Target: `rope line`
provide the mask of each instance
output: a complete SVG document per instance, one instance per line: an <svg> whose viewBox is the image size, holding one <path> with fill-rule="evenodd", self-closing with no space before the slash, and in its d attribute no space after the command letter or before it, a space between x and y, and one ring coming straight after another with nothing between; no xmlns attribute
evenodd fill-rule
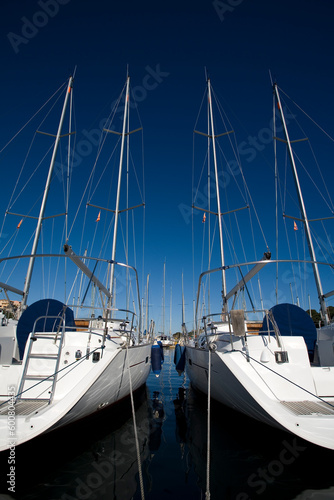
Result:
<svg viewBox="0 0 334 500"><path fill-rule="evenodd" d="M60 86L58 90L56 90L52 96L40 107L38 111L36 111L34 115L27 121L25 125L22 126L19 130L7 143L0 151L1 154L7 147L20 133L39 113L48 103L48 102L52 100L52 98L68 83L66 82Z"/></svg>
<svg viewBox="0 0 334 500"><path fill-rule="evenodd" d="M211 350L209 345L208 375L208 397L207 420L207 453L206 476L206 490L205 499L210 500L210 455L211 449L210 451L211 419Z"/></svg>
<svg viewBox="0 0 334 500"><path fill-rule="evenodd" d="M59 370L39 381L27 389L26 389L20 393L17 394L16 397L20 396L26 392L44 382L50 378L55 376L56 375L57 375L66 369L70 368L74 364L78 365L85 360L86 360L86 354L79 359L80 360L75 360L75 361L68 365L67 365ZM88 355L89 356L99 349L103 349L103 347L97 347L97 348L90 352ZM0 403L0 407L12 400L11 399L11 398L6 401Z"/></svg>
<svg viewBox="0 0 334 500"><path fill-rule="evenodd" d="M246 354L240 350L236 349L231 352L240 352L243 356L248 358L255 362L264 367L273 373L277 375L298 388L304 391L310 395L318 399L322 402L326 404L334 409L334 405L332 404L308 390L284 376L284 375L280 374L269 367L263 364L259 361L252 357L248 354Z"/></svg>
<svg viewBox="0 0 334 500"><path fill-rule="evenodd" d="M140 485L141 495L142 500L145 500L142 470L141 466L140 453L138 435L137 428L135 410L133 395L132 382L130 366L129 361L128 346L126 343L126 351L127 365L129 376L130 395L132 412L134 430L136 447L137 458L139 478Z"/></svg>

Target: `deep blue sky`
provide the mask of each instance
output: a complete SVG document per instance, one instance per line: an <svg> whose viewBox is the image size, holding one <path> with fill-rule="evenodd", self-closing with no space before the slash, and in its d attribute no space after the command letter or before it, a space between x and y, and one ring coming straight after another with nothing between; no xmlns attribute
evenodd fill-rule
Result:
<svg viewBox="0 0 334 500"><path fill-rule="evenodd" d="M205 86L204 68L206 67L216 92L223 99L240 143L258 135L270 122L272 115L272 92L269 75L270 69L282 88L333 136L333 6L330 2L305 0L273 2L266 0L230 0L215 2L206 0L121 2L75 0L25 1L12 0L3 4L0 19L2 73L0 118L2 126L0 149L67 78L77 65L74 90L75 96L77 141L82 140L82 130L92 130L119 94L124 83L128 66L144 130L146 225L145 275L150 273L152 314L160 330L163 264L166 260L166 324L169 319L169 301L171 285L173 297L173 330L178 329L181 322L181 273L184 272L187 321L192 319L193 285L191 223L184 218L179 207L191 204L193 129ZM272 253L275 245L274 220L268 217L267 201L273 199L273 146L267 143L252 162L246 153L241 160L267 231ZM0 165L3 182L3 191L0 201L0 212L4 213L20 167L8 153L2 155ZM72 189L77 198L95 158L95 151L80 164L80 174L75 178ZM324 151L321 159L326 178L332 176L332 153ZM26 147L27 143L18 141L17 152ZM195 267L196 280L201 269L200 264ZM318 206L312 199L309 211ZM142 270L140 255L136 265Z"/></svg>

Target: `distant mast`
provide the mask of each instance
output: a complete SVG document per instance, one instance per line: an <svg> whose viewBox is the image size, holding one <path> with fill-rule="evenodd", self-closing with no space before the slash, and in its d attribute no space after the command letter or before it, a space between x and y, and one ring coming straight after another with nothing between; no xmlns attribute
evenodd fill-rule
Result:
<svg viewBox="0 0 334 500"><path fill-rule="evenodd" d="M163 326L162 328L163 332L164 337L165 335L165 280L166 268L166 264L164 261L163 274Z"/></svg>
<svg viewBox="0 0 334 500"><path fill-rule="evenodd" d="M318 268L310 229L303 198L294 157L288 132L277 86L275 82L274 86L274 90L276 97L278 106L280 113L288 150L289 155L297 192L302 218L304 224L307 242L311 260L313 261L312 266L319 300L321 311L321 315L326 325L329 324L328 316L325 302Z"/></svg>
<svg viewBox="0 0 334 500"><path fill-rule="evenodd" d="M185 310L184 293L183 275L183 271L182 274L182 332L184 336L186 333L185 316Z"/></svg>
<svg viewBox="0 0 334 500"><path fill-rule="evenodd" d="M31 279L41 230L48 195L58 147L60 138L67 105L69 97L70 96L73 83L73 77L70 77L66 93L61 116L56 137L51 160L47 179L45 187L36 229L35 235L30 258L23 293L24 291L21 307L22 312L27 306L27 301L31 283Z"/></svg>

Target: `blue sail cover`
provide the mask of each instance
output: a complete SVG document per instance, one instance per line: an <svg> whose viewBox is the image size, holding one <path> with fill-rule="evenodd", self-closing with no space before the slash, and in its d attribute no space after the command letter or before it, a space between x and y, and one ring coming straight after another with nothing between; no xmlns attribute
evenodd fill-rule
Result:
<svg viewBox="0 0 334 500"><path fill-rule="evenodd" d="M276 322L282 336L302 336L304 339L310 356L314 355L314 350L317 337L317 332L313 321L309 314L299 307L295 305L287 303L276 305L270 309ZM265 316L260 332L265 333L267 330L267 320ZM269 329L274 330L271 322L269 319Z"/></svg>
<svg viewBox="0 0 334 500"><path fill-rule="evenodd" d="M36 319L42 316L45 316L38 321L37 321L35 329L36 332L50 331L56 331L60 323L60 319L63 315L64 306L66 307L65 316L65 325L68 327L74 327L75 325L73 311L58 300L52 299L42 299L32 304L24 311L19 320L17 326L17 339L19 347L20 359L23 358L26 342L33 329ZM49 319L44 317L49 315Z"/></svg>

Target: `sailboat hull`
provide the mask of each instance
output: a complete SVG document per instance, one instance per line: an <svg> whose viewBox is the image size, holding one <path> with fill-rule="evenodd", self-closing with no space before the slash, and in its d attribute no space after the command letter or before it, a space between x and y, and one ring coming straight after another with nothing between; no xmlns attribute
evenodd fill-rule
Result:
<svg viewBox="0 0 334 500"><path fill-rule="evenodd" d="M25 397L16 400L2 397L0 409L0 451L19 445L45 433L77 421L93 414L120 401L145 384L151 367L151 343L144 343L134 346L122 347L111 340L106 346L101 357L98 362L93 362L92 356L85 356L59 373L53 399L47 401L46 396L51 390L51 382L46 380L42 382L39 389L38 384L26 389ZM7 388L14 389L20 379L18 369L22 371L22 366L13 365L5 367ZM63 369L66 355L70 352L71 336L67 340L68 351L64 348L61 360Z"/></svg>
<svg viewBox="0 0 334 500"><path fill-rule="evenodd" d="M250 395L231 370L227 366L225 362L217 354L211 355L211 397L218 402L257 420L262 421L272 426L281 427L263 409ZM187 346L186 349L186 371L193 387L204 394L208 394L208 370L209 354L207 350L201 350Z"/></svg>
<svg viewBox="0 0 334 500"><path fill-rule="evenodd" d="M151 368L150 356L151 344L143 344L118 351L117 355L110 362L102 373L81 398L65 416L51 428L58 428L83 418L114 404L129 396L131 391L134 392L145 384ZM128 367L128 362L131 372L131 388Z"/></svg>
<svg viewBox="0 0 334 500"><path fill-rule="evenodd" d="M277 363L274 357L263 356L264 348L262 336L248 337L248 353L235 341L233 349L222 346L222 342L216 342L217 349L211 352L211 397L220 403L271 426L290 432L310 442L334 450L334 367L312 367L307 359L307 352L303 338L285 338L285 347L290 355L288 363ZM186 368L187 374L194 388L206 394L208 393L209 351L205 348L192 347L188 345L186 349Z"/></svg>

